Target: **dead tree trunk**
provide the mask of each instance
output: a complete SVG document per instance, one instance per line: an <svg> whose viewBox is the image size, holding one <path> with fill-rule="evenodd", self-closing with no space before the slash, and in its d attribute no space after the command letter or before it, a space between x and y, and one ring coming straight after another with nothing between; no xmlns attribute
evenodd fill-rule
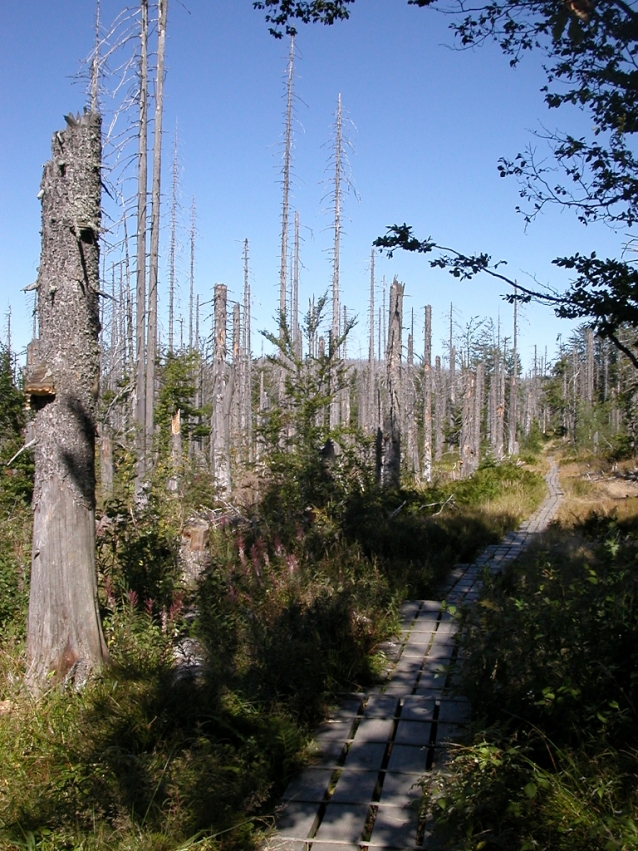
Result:
<svg viewBox="0 0 638 851"><path fill-rule="evenodd" d="M52 136L52 159L45 166L42 184L42 251L38 278L40 339L37 362L29 372L26 388L36 412L36 431L33 548L27 635L27 680L35 689L45 684L52 673L57 680L68 676L78 687L108 657L98 615L95 555L95 421L99 374L98 313L100 200L101 122L98 113L66 118L69 128Z"/></svg>
<svg viewBox="0 0 638 851"><path fill-rule="evenodd" d="M477 466L474 438L475 429L474 425L475 409L476 377L474 372L467 368L464 375L464 388L462 412L462 420L460 440L460 473L462 478L468 477L475 471Z"/></svg>
<svg viewBox="0 0 638 851"><path fill-rule="evenodd" d="M282 323L286 315L287 297L288 229L290 187L292 156L292 126L293 104L294 62L294 36L291 36L287 77L287 92L285 126L284 155L282 170L282 207L281 230L280 271L280 298L279 309ZM280 323L280 335L283 339L283 324Z"/></svg>
<svg viewBox="0 0 638 851"><path fill-rule="evenodd" d="M388 405L383 431L381 467L381 484L385 487L398 488L400 484L401 452L401 410L400 406L401 392L401 344L403 296L404 287L395 277L390 292L388 338L386 358Z"/></svg>
<svg viewBox="0 0 638 851"><path fill-rule="evenodd" d="M473 429L473 440L475 460L475 469L477 469L480 463L480 457L482 430L482 421L483 403L485 379L485 369L483 363L478 363L476 370L476 382L474 404Z"/></svg>
<svg viewBox="0 0 638 851"><path fill-rule="evenodd" d="M406 434L406 453L409 473L420 478L420 463L417 422L417 392L414 368L414 324L412 311L411 332L408 336L408 345L406 373L402 382L402 391L401 405L404 412L402 432Z"/></svg>
<svg viewBox="0 0 638 851"><path fill-rule="evenodd" d="M375 249L371 249L370 282L369 323L368 379L367 393L366 398L366 416L364 426L372 433L378 426L376 414L377 407L376 402L375 347L375 330L374 326L375 322L375 303L374 299L375 279Z"/></svg>
<svg viewBox="0 0 638 851"><path fill-rule="evenodd" d="M242 425L246 449L245 459L249 464L253 459L252 432L252 364L251 341L251 302L248 258L248 238L244 243L244 306L243 347L244 369L243 377L244 383L244 408Z"/></svg>
<svg viewBox="0 0 638 851"><path fill-rule="evenodd" d="M169 262L169 294L168 317L168 352L173 355L174 349L174 310L176 275L177 210L178 202L178 180L179 176L178 159L178 136L176 127L174 139L174 145L172 167L171 228Z"/></svg>
<svg viewBox="0 0 638 851"><path fill-rule="evenodd" d="M139 108L138 188L137 193L136 269L136 375L135 408L137 463L136 489L139 493L146 470L146 431L146 399L145 386L146 364L146 264L147 216L148 147L148 31L149 25L148 0L141 0Z"/></svg>
<svg viewBox="0 0 638 851"><path fill-rule="evenodd" d="M431 305L426 305L425 310L424 349L424 372L423 399L424 403L423 414L423 442L422 477L424 481L430 482L432 478L432 378L431 355Z"/></svg>
<svg viewBox="0 0 638 851"><path fill-rule="evenodd" d="M146 376L146 445L147 453L152 449L154 426L155 385L155 372L158 343L157 315L158 304L159 248L161 181L161 163L164 67L168 0L158 0L158 38L155 101L151 225L149 276L149 291Z"/></svg>
<svg viewBox="0 0 638 851"><path fill-rule="evenodd" d="M215 287L214 306L214 318L215 324L214 335L213 388L213 409L211 427L210 460L213 479L216 486L225 491L230 490L230 431L229 427L230 413L230 401L232 397L232 384L228 381L226 359L226 327L227 305L227 286L218 283Z"/></svg>
<svg viewBox="0 0 638 851"><path fill-rule="evenodd" d="M443 384L443 378L441 366L441 358L437 355L435 359L435 461L442 460L444 439L443 424L445 413L445 396Z"/></svg>
<svg viewBox="0 0 638 851"><path fill-rule="evenodd" d="M508 429L508 455L510 456L518 454L517 430L518 410L518 383L517 379L518 367L517 334L518 330L517 302L515 299L514 304L513 348L512 355L512 371L510 382L509 414Z"/></svg>

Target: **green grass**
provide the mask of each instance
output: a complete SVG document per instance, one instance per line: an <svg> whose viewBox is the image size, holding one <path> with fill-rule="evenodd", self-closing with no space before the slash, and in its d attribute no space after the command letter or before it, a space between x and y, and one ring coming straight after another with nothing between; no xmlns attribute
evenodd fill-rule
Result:
<svg viewBox="0 0 638 851"><path fill-rule="evenodd" d="M554 527L546 535L543 542L498 577L486 576L483 597L466 618L462 690L471 700L475 721L473 744L458 750L439 805L439 829L451 848L466 849L484 848L559 849L566 851L638 848L638 727L638 591L635 568L638 557L638 519L621 522L595 514L573 528Z"/></svg>
<svg viewBox="0 0 638 851"><path fill-rule="evenodd" d="M26 587L23 563L28 554L28 506L23 502L2 552L13 553L5 572L16 591L16 604L5 617L0 666L0 848L172 850L182 848L253 849L271 822L276 802L292 772L306 761L309 736L339 692L364 689L376 680L380 663L375 648L397 628L397 606L407 594L431 595L452 564L465 559L512 527L542 496L541 480L513 465L482 468L474 481L384 494L360 479L355 487L339 471L313 507L294 497L257 503L243 522L222 524L212 532L210 562L196 590L182 584L178 561L179 529L190 509L187 499L173 500L159 487L144 512L135 512L125 499L126 488L107 507L111 522L104 524L98 547L100 605L113 664L81 693L53 689L36 703L23 690L21 660ZM174 679L172 645L179 635L197 638L206 660L206 674L195 681Z"/></svg>

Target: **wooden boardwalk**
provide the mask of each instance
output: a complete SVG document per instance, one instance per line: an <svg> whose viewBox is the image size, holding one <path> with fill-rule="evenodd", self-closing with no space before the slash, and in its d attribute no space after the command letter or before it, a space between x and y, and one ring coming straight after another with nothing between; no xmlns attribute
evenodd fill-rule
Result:
<svg viewBox="0 0 638 851"><path fill-rule="evenodd" d="M447 694L454 681L457 622L434 600L404 602L401 612L403 630L396 643L388 646L393 665L384 684L367 693L348 695L332 718L320 727L315 740L319 761L293 779L286 790L277 819L277 828L265 847L271 851L319 851L430 849L428 824L420 817L421 789L418 783L427 773L440 770L446 759L446 742L461 733L469 718L469 706L464 699ZM543 530L555 514L562 495L554 462L547 476L548 496L532 517L499 543L488 547L472 565L456 565L442 594L448 604L470 603L478 597L481 573L486 567L495 572L518 557L536 533Z"/></svg>

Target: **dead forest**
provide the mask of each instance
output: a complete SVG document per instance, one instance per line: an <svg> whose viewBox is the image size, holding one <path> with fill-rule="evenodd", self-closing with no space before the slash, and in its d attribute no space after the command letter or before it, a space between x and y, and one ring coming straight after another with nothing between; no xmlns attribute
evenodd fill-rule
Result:
<svg viewBox="0 0 638 851"><path fill-rule="evenodd" d="M387 643L397 634L402 600L434 600L455 565L466 565L529 517L544 499L548 453L574 473L567 489L573 516L550 531L544 561L523 566L516 601L498 576L486 589L512 620L497 624L496 604L476 617L467 688L494 728L482 729L492 780L505 770L522 802L503 804L503 820L515 819L555 782L530 790L531 776L567 777L572 744L592 718L600 720L600 766L614 758L603 736L627 729L635 671L604 706L591 671L605 678L614 665L577 665L591 650L579 594L586 594L603 650L621 635L618 671L638 628L608 630L597 614L620 598L627 623L634 615L635 516L597 507L589 489L595 475L636 479L636 391L633 328L620 323L615 344L584 324L558 342L555 352L530 344L523 296L502 303L497 316L465 316L457 303L435 310L425 284L379 274L377 248L366 257L367 311L357 317L347 304L352 285L341 270L351 178L346 110L337 92L329 151L329 270L324 291L305 297L302 227L294 202L295 35L290 37L283 91L278 257L272 324L264 329L256 305L249 233L238 248L236 276L222 283L199 279L197 198L182 199L180 136L163 125L170 0L143 0L105 24L97 1L94 46L83 67L87 101L54 132L40 187L42 239L37 279L24 288L33 310L32 338L24 353L15 353L9 316L6 342L0 343L0 509L6 529L0 543L0 848L255 851L269 834L280 795L294 772L314 760L310 734L343 696L375 687L388 669ZM497 634L517 687L503 692L489 642ZM547 613L530 613L556 593L547 625L550 666L536 625ZM566 739L551 712L560 702L574 715ZM565 529L585 544L555 556ZM455 795L464 798L463 773L477 770L460 756ZM510 659L512 633L534 640ZM592 497L593 513L576 517L584 491ZM523 733L509 723L518 713L530 721ZM575 580L557 591L561 567ZM489 807L502 800L486 785ZM544 593L525 586L529 574ZM567 679L577 667L584 684Z"/></svg>

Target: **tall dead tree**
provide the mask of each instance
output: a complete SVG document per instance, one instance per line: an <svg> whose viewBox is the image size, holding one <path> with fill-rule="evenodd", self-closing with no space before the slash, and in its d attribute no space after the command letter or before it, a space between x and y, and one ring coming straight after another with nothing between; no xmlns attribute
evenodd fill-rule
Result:
<svg viewBox="0 0 638 851"><path fill-rule="evenodd" d="M151 208L151 225L149 271L148 318L147 341L146 384L146 445L147 451L152 447L154 423L155 389L155 374L158 344L157 310L158 305L159 246L161 187L161 166L164 70L168 0L158 0L157 66L156 71L152 187Z"/></svg>
<svg viewBox="0 0 638 851"><path fill-rule="evenodd" d="M196 211L195 198L193 197L191 202L190 227L189 277L189 342L188 344L189 352L192 352L194 344L193 331L194 326L193 321L193 316L195 295L194 291L195 287L194 283L195 279L195 248L196 226ZM197 338L194 345L198 345Z"/></svg>
<svg viewBox="0 0 638 851"><path fill-rule="evenodd" d="M293 349L299 358L301 355L301 348L302 344L301 333L299 322L299 285L300 263L300 248L299 213L295 210L294 225L294 247L291 302L291 320L290 320Z"/></svg>
<svg viewBox="0 0 638 851"><path fill-rule="evenodd" d="M333 209L334 215L332 263L333 267L332 284L332 312L331 335L331 347L334 351L334 359L339 358L338 342L340 335L340 263L341 223L341 199L343 171L343 127L341 94L339 94L335 123L334 166ZM330 407L330 427L333 428L339 424L340 418L340 394L334 394Z"/></svg>
<svg viewBox="0 0 638 851"><path fill-rule="evenodd" d="M406 458L408 472L418 477L420 473L420 464L417 422L417 392L415 380L414 357L414 314L412 310L411 321L411 330L408 336L406 367L402 382L402 391L401 406L403 413L402 433L406 434Z"/></svg>
<svg viewBox="0 0 638 851"><path fill-rule="evenodd" d="M148 49L149 19L148 0L141 0L139 95L139 123L137 195L136 267L136 369L135 408L137 465L136 488L138 492L146 471L146 392L145 388L146 370L146 266L148 157Z"/></svg>
<svg viewBox="0 0 638 851"><path fill-rule="evenodd" d="M465 478L469 476L476 470L478 463L476 456L474 419L475 413L476 374L468 367L463 370L462 376L463 382L463 393L462 416L460 440L460 471L461 477Z"/></svg>
<svg viewBox="0 0 638 851"><path fill-rule="evenodd" d="M174 138L173 158L171 170L172 174L171 223L171 230L169 256L169 296L168 329L168 350L171 355L174 351L174 311L176 276L177 225L178 189L179 170L178 165L178 139L176 126Z"/></svg>
<svg viewBox="0 0 638 851"><path fill-rule="evenodd" d="M253 460L252 441L252 364L251 341L251 299L249 275L249 246L248 239L244 240L244 282L243 305L244 316L243 335L243 361L244 365L243 374L243 397L244 403L242 421L242 430L245 438L246 454L246 459L249 463Z"/></svg>
<svg viewBox="0 0 638 851"><path fill-rule="evenodd" d="M518 302L515 298L513 308L513 333L512 356L512 370L510 378L509 410L508 415L508 455L512 456L518 454L517 430L518 408L518 354L517 345L518 323ZM515 295L518 289L515 286Z"/></svg>
<svg viewBox="0 0 638 851"><path fill-rule="evenodd" d="M441 366L441 358L437 355L435 359L435 395L434 404L435 414L434 418L435 432L435 437L434 441L435 449L435 461L441 461L443 454L444 442L445 397L443 372Z"/></svg>
<svg viewBox="0 0 638 851"><path fill-rule="evenodd" d="M376 393L375 345L375 250L371 248L370 275L369 321L368 379L366 403L366 409L365 426L371 431L376 430L379 425L377 416Z"/></svg>
<svg viewBox="0 0 638 851"><path fill-rule="evenodd" d="M456 349L454 343L453 308L453 303L450 304L449 325L449 388L450 410L450 425L453 426L454 408L456 400Z"/></svg>
<svg viewBox="0 0 638 851"><path fill-rule="evenodd" d="M385 487L398 488L400 484L401 456L401 361L403 302L404 285L395 277L390 289L388 335L386 354L386 377L388 405L383 428L380 467L381 484Z"/></svg>
<svg viewBox="0 0 638 851"><path fill-rule="evenodd" d="M40 338L27 374L26 391L36 412L36 428L33 547L27 634L27 679L35 689L54 679L67 677L80 686L91 671L108 658L98 614L95 554L95 421L99 374L98 328L99 248L101 177L101 122L98 113L86 113L76 118L67 116L67 129L52 136L52 159L45 165L42 183L42 248L38 278Z"/></svg>
<svg viewBox="0 0 638 851"><path fill-rule="evenodd" d="M482 418L485 378L485 366L481 361L476 368L476 383L474 401L473 424L473 433L472 438L474 451L475 469L479 467L480 459L482 432Z"/></svg>
<svg viewBox="0 0 638 851"><path fill-rule="evenodd" d="M211 424L210 451L210 459L213 481L218 488L225 491L230 490L231 481L230 460L230 416L233 391L232 373L228 373L226 361L227 348L226 337L227 303L227 286L218 283L215 287L214 302L214 343L213 366L213 408Z"/></svg>
<svg viewBox="0 0 638 851"><path fill-rule="evenodd" d="M280 277L280 298L279 307L282 321L286 315L287 301L287 274L288 252L289 208L292 156L292 126L294 94L293 90L294 76L294 61L295 49L294 36L291 35L287 73L286 103L284 149L282 172L282 203L281 226ZM283 336L283 324L280 328L280 336Z"/></svg>
<svg viewBox="0 0 638 851"><path fill-rule="evenodd" d="M432 385L431 344L432 325L431 320L432 310L431 305L425 306L424 351L423 401L423 445L422 468L422 477L424 481L430 482L432 478Z"/></svg>
<svg viewBox="0 0 638 851"><path fill-rule="evenodd" d="M594 393L595 379L594 370L595 366L594 357L594 333L592 327L585 329L585 355L586 359L585 380L585 385L583 389L583 396L586 402L590 405L594 402Z"/></svg>
<svg viewBox="0 0 638 851"><path fill-rule="evenodd" d="M493 447L494 455L497 460L502 460L504 453L505 400L505 371L500 349L498 348L495 363L495 372L492 380L495 384L494 393L494 402L495 406L494 417L494 426Z"/></svg>

